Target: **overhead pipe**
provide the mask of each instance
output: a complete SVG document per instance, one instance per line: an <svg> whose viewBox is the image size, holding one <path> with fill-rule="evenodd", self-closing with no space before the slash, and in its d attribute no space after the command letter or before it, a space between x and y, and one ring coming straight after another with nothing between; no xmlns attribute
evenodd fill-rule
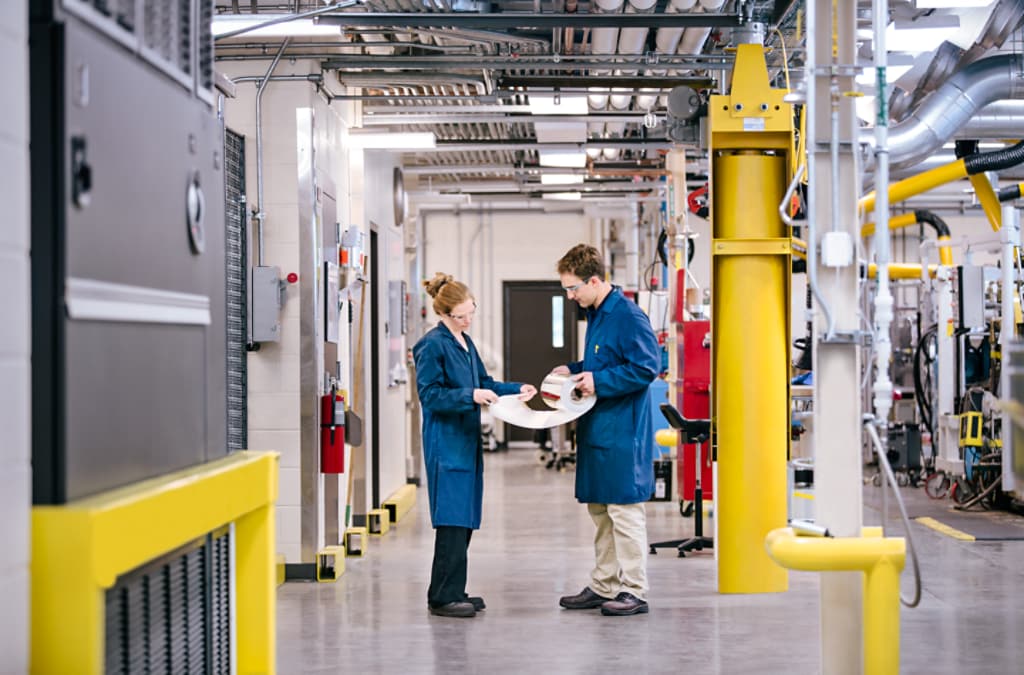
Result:
<svg viewBox="0 0 1024 675"><path fill-rule="evenodd" d="M982 59L970 64L958 72L930 96L905 120L893 126L888 134L890 163L893 168L901 168L921 161L940 148L982 108L996 101L1024 97L1024 87L1021 82L1022 58L1020 54L1003 54ZM861 129L860 142L870 150L864 158L866 170L873 165L874 129Z"/></svg>
<svg viewBox="0 0 1024 675"><path fill-rule="evenodd" d="M612 27L598 27L591 30L591 55L609 56L616 53L620 29ZM592 111L602 111L607 108L609 100L609 94L607 89L592 87L588 96L588 105ZM595 0L594 6L596 12L605 13L619 13L623 10L624 0ZM588 129L588 135L600 137L604 136L605 128L604 124L589 124ZM611 74L609 70L593 70L594 75L604 75ZM589 156L596 158L601 153L588 151Z"/></svg>
<svg viewBox="0 0 1024 675"><path fill-rule="evenodd" d="M691 27L685 29L677 49L677 54L696 54L701 52L704 44L711 33L711 29L704 27ZM718 12L725 5L725 0L700 0L700 5L702 13L711 13Z"/></svg>
<svg viewBox="0 0 1024 675"><path fill-rule="evenodd" d="M254 217L256 221L258 250L257 255L257 265L262 267L264 263L264 224L266 216L264 208L264 200L262 122L262 97L268 83L284 51L291 40L287 37L282 43L259 86L257 91L256 102L257 189L257 212Z"/></svg>
<svg viewBox="0 0 1024 675"><path fill-rule="evenodd" d="M637 55L643 53L647 38L648 28L643 27L624 28L620 31L617 50L619 55ZM628 0L625 10L626 14L652 13L656 5L656 0ZM612 94L611 104L614 109L623 110L628 110L632 99L632 94L620 95ZM633 70L622 70L621 74L635 75L637 71Z"/></svg>

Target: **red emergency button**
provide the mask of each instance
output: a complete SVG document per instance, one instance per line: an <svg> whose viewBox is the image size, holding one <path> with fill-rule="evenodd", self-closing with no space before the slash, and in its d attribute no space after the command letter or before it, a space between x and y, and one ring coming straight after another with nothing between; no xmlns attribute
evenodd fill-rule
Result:
<svg viewBox="0 0 1024 675"><path fill-rule="evenodd" d="M288 274L286 278L289 283L293 284L297 282L298 280L298 275L293 272Z"/></svg>

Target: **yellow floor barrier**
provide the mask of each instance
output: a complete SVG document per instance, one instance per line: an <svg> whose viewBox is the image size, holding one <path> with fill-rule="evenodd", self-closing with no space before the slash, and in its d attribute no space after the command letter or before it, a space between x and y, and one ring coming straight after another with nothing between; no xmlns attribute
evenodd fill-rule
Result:
<svg viewBox="0 0 1024 675"><path fill-rule="evenodd" d="M879 675L895 674L899 672L899 589L899 576L905 564L906 540L900 537L881 537L881 528L862 528L862 537L840 537L836 538L799 536L789 527L771 530L765 538L765 546L770 557L778 564L788 569L803 571L859 571L864 573L863 611L864 633L863 653L864 657L864 672Z"/></svg>
<svg viewBox="0 0 1024 675"><path fill-rule="evenodd" d="M274 673L276 668L274 510L278 487L278 453L236 452L222 459L65 504L32 507L31 626L31 672L88 675L104 673L105 621L105 593L124 574L234 522L235 554L237 661L239 673Z"/></svg>

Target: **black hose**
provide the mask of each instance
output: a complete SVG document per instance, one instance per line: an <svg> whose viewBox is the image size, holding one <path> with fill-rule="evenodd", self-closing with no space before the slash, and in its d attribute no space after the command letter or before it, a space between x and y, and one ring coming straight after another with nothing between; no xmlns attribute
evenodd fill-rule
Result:
<svg viewBox="0 0 1024 675"><path fill-rule="evenodd" d="M1013 201L1021 197L1021 183L1015 183L1017 184L1000 189L998 193L998 198L1001 203L1004 202Z"/></svg>
<svg viewBox="0 0 1024 675"><path fill-rule="evenodd" d="M950 237L951 233L949 228L945 221L936 214L930 211L924 210L915 210L914 214L918 222L930 225L935 229L937 237Z"/></svg>
<svg viewBox="0 0 1024 675"><path fill-rule="evenodd" d="M928 392L926 392L921 370L921 356L925 351L927 343L937 332L937 325L931 328L922 335L915 348L913 362L913 376L915 392L915 400L924 423L929 432L934 436L933 415L931 404L928 398Z"/></svg>
<svg viewBox="0 0 1024 675"><path fill-rule="evenodd" d="M664 266L668 267L667 238L668 238L667 231L663 228L660 233L657 241L656 248L658 258ZM692 263L695 253L695 244L692 238L687 238L687 265Z"/></svg>
<svg viewBox="0 0 1024 675"><path fill-rule="evenodd" d="M989 171L1001 171L1015 166L1024 162L1024 140L1010 147L986 153L975 153L962 158L968 175L974 175Z"/></svg>

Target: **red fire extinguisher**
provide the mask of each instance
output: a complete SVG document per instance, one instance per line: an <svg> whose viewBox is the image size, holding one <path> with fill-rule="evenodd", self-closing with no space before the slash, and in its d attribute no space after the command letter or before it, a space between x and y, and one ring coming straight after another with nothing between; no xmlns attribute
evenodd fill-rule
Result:
<svg viewBox="0 0 1024 675"><path fill-rule="evenodd" d="M345 416L345 406L344 399L333 387L330 393L321 397L321 472L327 474L336 474L344 472L345 432L344 424Z"/></svg>

